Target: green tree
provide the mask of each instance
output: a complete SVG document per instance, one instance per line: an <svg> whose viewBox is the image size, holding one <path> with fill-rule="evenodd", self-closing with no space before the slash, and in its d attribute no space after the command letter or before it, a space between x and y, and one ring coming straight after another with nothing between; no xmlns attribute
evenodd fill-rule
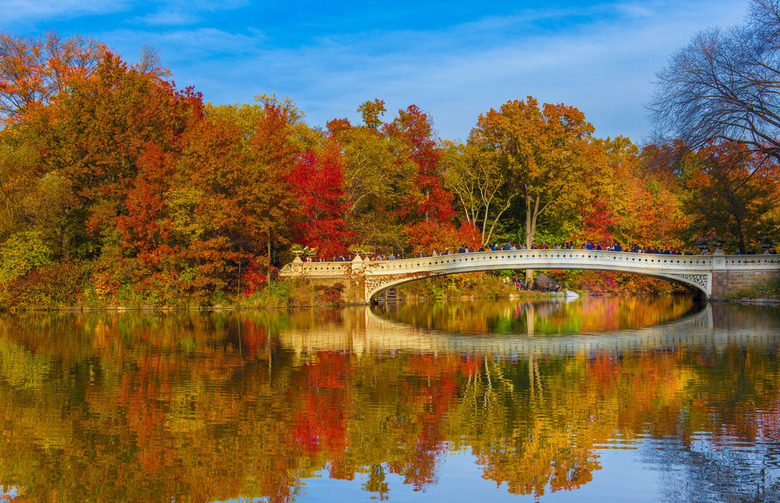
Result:
<svg viewBox="0 0 780 503"><path fill-rule="evenodd" d="M508 172L503 170L499 162L497 152L474 144L463 145L445 140L444 163L446 167L445 176L445 186L455 194L466 221L480 229L481 242L483 245L489 243L502 216L507 211L518 194L509 182Z"/></svg>

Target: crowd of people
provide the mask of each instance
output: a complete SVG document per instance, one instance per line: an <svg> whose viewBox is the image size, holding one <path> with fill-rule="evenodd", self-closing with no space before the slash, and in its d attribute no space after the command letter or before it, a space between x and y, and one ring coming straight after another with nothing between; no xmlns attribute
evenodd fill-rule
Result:
<svg viewBox="0 0 780 503"><path fill-rule="evenodd" d="M434 248L429 255L421 251L414 256L418 258L467 253L474 253L494 251L511 251L531 249L559 249L563 250L574 249L627 252L653 254L676 255L696 255L692 250L686 248L681 250L674 247L660 247L642 246L634 244L625 248L617 242L607 245L600 242L586 241L579 245L572 241L565 241L561 244L555 244L551 246L544 242L538 245L534 243L529 248L524 244L517 244L513 242L496 243L475 249L464 244L456 250L451 250L447 248L440 252ZM397 255L392 252L388 254L372 254L367 257L374 261L394 260L404 258L401 252ZM353 261L353 254L335 256L332 261ZM307 256L306 261L323 261L322 258L315 259ZM707 250L702 250L698 254L706 254Z"/></svg>

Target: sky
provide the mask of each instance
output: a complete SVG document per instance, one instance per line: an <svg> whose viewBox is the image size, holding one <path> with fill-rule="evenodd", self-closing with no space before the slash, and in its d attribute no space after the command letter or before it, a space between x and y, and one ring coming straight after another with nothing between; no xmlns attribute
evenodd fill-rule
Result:
<svg viewBox="0 0 780 503"><path fill-rule="evenodd" d="M744 22L749 0L498 1L494 0L293 1L213 0L0 0L0 31L15 36L37 36L51 30L64 37L78 35L99 40L131 62L137 61L144 46L153 47L179 88L192 86L213 104L252 103L261 93L290 97L312 127L322 127L333 118L347 118L359 124L358 106L367 100L384 99L388 112L383 118L389 122L411 103L430 114L441 139L466 140L479 115L510 101L533 96L541 103L561 103L579 108L596 128L595 136L604 138L622 135L641 145L650 138L651 128L646 108L653 95L655 74L663 68L674 51L684 47L697 32L714 27L726 28Z"/></svg>

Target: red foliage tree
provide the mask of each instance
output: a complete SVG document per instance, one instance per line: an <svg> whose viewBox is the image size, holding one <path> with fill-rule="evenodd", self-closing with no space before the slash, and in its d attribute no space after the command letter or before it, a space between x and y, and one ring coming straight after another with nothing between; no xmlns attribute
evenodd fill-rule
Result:
<svg viewBox="0 0 780 503"><path fill-rule="evenodd" d="M299 217L293 225L294 239L307 246L318 250L318 255L327 258L344 253L355 236L347 227L345 216L348 209L348 203L345 196L343 175L344 161L335 143L328 143L320 154L310 151L301 156L296 167L287 177L299 204Z"/></svg>
<svg viewBox="0 0 780 503"><path fill-rule="evenodd" d="M418 195L412 195L401 208L402 218L418 216L427 221L433 219L442 222L451 220L455 213L451 203L452 195L444 189L442 181L442 172L441 161L444 153L437 141L430 117L419 109L416 105L411 105L405 110L399 110L399 117L390 124L385 126L389 135L399 137L409 150L409 156L417 165L417 173L415 184L419 191Z"/></svg>

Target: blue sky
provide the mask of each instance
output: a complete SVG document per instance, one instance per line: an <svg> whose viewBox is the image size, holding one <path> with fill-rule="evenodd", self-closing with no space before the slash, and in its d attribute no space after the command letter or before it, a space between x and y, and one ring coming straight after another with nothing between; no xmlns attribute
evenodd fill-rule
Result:
<svg viewBox="0 0 780 503"><path fill-rule="evenodd" d="M375 98L386 100L389 121L398 109L413 104L430 113L441 138L465 140L479 115L510 100L534 96L541 102L562 103L580 108L596 128L596 137L626 135L638 144L647 138L650 129L645 108L653 93L653 80L673 51L685 45L695 33L712 26L726 27L743 22L748 0L502 1L316 1L272 2L249 0L1 0L0 30L8 34L32 36L52 30L63 36L80 35L96 38L133 62L145 44L155 48L179 87L194 86L212 104L249 103L260 93L288 96L305 112L307 124L323 127L329 119L346 117L358 123L357 105Z"/></svg>

